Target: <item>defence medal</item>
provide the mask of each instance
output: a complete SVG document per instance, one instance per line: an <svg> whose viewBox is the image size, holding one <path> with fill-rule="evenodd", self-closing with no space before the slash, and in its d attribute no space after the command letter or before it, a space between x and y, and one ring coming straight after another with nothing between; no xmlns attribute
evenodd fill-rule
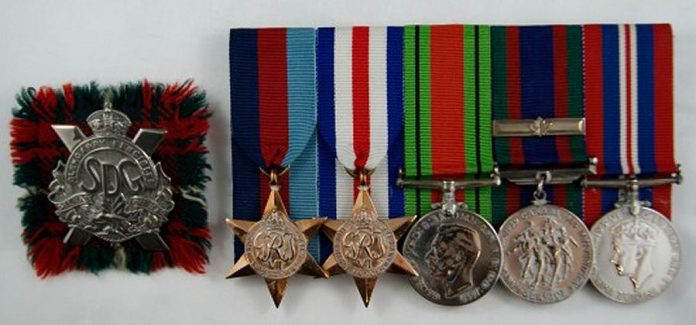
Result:
<svg viewBox="0 0 696 325"><path fill-rule="evenodd" d="M410 279L411 286L421 295L432 302L445 305L461 305L470 303L482 297L494 287L498 279L502 262L502 251L497 235L490 223L492 210L491 187L499 184L500 180L494 170L491 130L491 95L490 26L449 25L445 26L406 26L404 53L405 148L404 175L397 183L405 188L405 203L407 212L421 215L407 235L403 247L404 256L415 268L419 275Z"/></svg>
<svg viewBox="0 0 696 325"><path fill-rule="evenodd" d="M455 190L460 189L499 185L500 179L495 173L489 180L436 181L432 180L411 181L400 179L398 185L407 187L442 189L442 203L433 204L434 210L422 216L413 225L405 238L403 252L407 260L413 264L418 274L410 279L410 283L417 292L430 301L444 305L461 305L471 303L486 294L497 283L502 263L502 248L495 230L485 219L474 211L469 210L466 203L457 203Z"/></svg>
<svg viewBox="0 0 696 325"><path fill-rule="evenodd" d="M412 275L416 272L397 250L397 241L414 218L380 219L377 209L384 208L390 191L384 181L387 168L382 168L373 174L376 168L386 157L391 144L398 142L402 124L403 108L401 92L403 81L402 75L403 27L354 27L350 28L321 28L317 30L317 75L318 129L323 150L329 158L319 164L329 164L336 177L322 184L322 190L336 184L335 194L328 198L322 197L322 204L334 200L341 206L330 212L324 230L333 243L333 253L322 266L332 275L346 273L353 277L366 307L371 301L372 294L380 275L388 270ZM372 181L382 184L370 194L370 185ZM350 197L354 199L352 209L344 203ZM335 172L346 169L353 178ZM376 207L372 196L381 205Z"/></svg>
<svg viewBox="0 0 696 325"><path fill-rule="evenodd" d="M314 30L307 28L264 28L260 29L231 29L230 34L230 66L234 183L235 187L234 208L235 218L226 220L239 240L236 244L237 259L226 278L257 274L264 278L276 307L281 303L289 278L297 273L323 277L327 275L311 254L317 254L310 249L310 237L324 222L325 218L316 218L315 197L317 191L315 178L316 140L314 129L316 121L314 75ZM268 191L265 206L256 200ZM285 207L283 195L289 203L289 212ZM262 209L260 220L255 218Z"/></svg>
<svg viewBox="0 0 696 325"><path fill-rule="evenodd" d="M596 99L587 103L587 146L599 159L599 177L588 178L585 183L586 210L593 220L601 216L591 228L595 247L595 268L590 279L597 290L612 300L622 303L640 303L660 295L674 281L680 267L682 258L681 247L676 231L670 222L671 184L681 183L679 168L674 159L672 33L669 25L608 25L584 27L583 34L587 41L583 49L587 63L605 68L589 70L586 74L587 91L597 95Z"/></svg>
<svg viewBox="0 0 696 325"><path fill-rule="evenodd" d="M52 125L55 131L71 154L65 163L59 162L53 173L55 179L50 185L48 198L56 207L56 214L61 221L67 223L70 229L63 241L72 245L85 245L94 236L116 245L133 238L146 250L168 250L167 245L159 235L159 229L167 220L167 216L174 207L169 177L164 173L160 164L153 162L150 156L164 137L166 131L157 129L140 129L132 140L125 136L132 122L124 113L111 109L111 104L106 102L103 110L96 111L86 118L93 134L87 138L76 125Z"/></svg>
<svg viewBox="0 0 696 325"><path fill-rule="evenodd" d="M501 280L511 292L528 301L542 304L555 303L566 299L583 286L587 281L593 266L593 249L591 236L587 228L578 216L567 209L547 203L544 185L552 181L552 172L537 173L537 186L532 204L517 211L508 217L500 228L499 232L504 252L504 261Z"/></svg>

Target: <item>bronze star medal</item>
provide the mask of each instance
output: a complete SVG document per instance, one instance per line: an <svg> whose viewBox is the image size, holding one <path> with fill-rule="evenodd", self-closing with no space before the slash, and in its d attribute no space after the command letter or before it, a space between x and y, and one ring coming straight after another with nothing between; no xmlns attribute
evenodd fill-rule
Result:
<svg viewBox="0 0 696 325"><path fill-rule="evenodd" d="M361 182L358 194L353 207L350 219L346 220L329 220L325 222L323 230L333 242L333 253L326 261L323 267L331 275L346 273L352 276L362 297L364 305L368 306L379 276L386 271L417 276L416 271L404 257L397 251L397 240L406 232L414 217L404 217L385 220L380 219L365 185L365 175L360 174Z"/></svg>
<svg viewBox="0 0 696 325"><path fill-rule="evenodd" d="M282 201L277 183L277 176L276 172L271 172L271 190L261 218L258 222L232 219L226 219L227 223L244 244L245 248L244 253L230 270L227 278L256 274L264 277L276 307L278 307L285 293L288 278L297 273L327 278L328 275L307 251L309 237L321 227L326 218L315 218L293 222L289 219L287 211Z"/></svg>

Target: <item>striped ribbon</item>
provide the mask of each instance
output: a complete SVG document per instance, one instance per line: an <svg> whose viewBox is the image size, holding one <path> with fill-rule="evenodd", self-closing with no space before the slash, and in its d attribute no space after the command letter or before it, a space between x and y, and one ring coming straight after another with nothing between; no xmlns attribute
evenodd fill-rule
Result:
<svg viewBox="0 0 696 325"><path fill-rule="evenodd" d="M330 218L344 218L350 215L355 193L355 181L345 172L345 168L352 170L361 169L376 170L369 179L371 195L380 216L403 217L403 192L394 185L403 159L401 135L403 123L403 66L402 61L403 27L353 27L349 28L321 28L317 30L316 56L319 148L320 215ZM324 237L322 244L322 261L326 258L332 246Z"/></svg>
<svg viewBox="0 0 696 325"><path fill-rule="evenodd" d="M230 69L232 134L233 210L235 218L257 220L269 195L268 178L259 172L259 167L280 169L292 165L287 177L280 177L280 191L292 219L303 219L318 216L317 159L317 141L314 131L316 119L315 104L316 100L314 63L315 57L315 34L312 28L266 28L262 29L231 29L230 34ZM319 244L317 238L310 240L309 250L315 257L319 257ZM243 244L236 239L235 246L235 255L238 259L243 253Z"/></svg>
<svg viewBox="0 0 696 325"><path fill-rule="evenodd" d="M581 26L497 26L491 28L493 89L493 115L496 120L503 120L574 117L583 118L583 38ZM572 136L532 137L500 137L494 139L495 157L501 169L516 168L534 168L540 166L559 166L587 162L583 135ZM494 205L493 214L493 226L499 226L507 216L525 206L529 205L532 199L533 187L522 187L507 183L493 190ZM576 184L565 185L546 186L547 198L554 204L565 207L582 218L582 189Z"/></svg>
<svg viewBox="0 0 696 325"><path fill-rule="evenodd" d="M404 32L404 104L405 124L404 128L405 160L404 170L407 177L419 178L478 177L487 177L493 169L493 161L491 137L491 97L490 26L450 25L437 26L408 26ZM424 214L431 210L431 203L441 201L441 192L408 188L405 192L405 205L407 214ZM491 198L491 189L483 187L458 192L458 199L490 221L492 213Z"/></svg>
<svg viewBox="0 0 696 325"><path fill-rule="evenodd" d="M585 70L585 106L587 118L587 140L588 154L599 158L598 171L600 175L615 178L620 175L644 175L649 177L658 174L668 174L676 171L673 142L673 96L672 35L670 26L665 24L651 25L588 25L583 27ZM587 189L586 193L585 212L591 222L603 214L614 208L613 204L618 200L618 191L613 189ZM671 185L642 189L640 195L642 200L651 201L654 208L669 217L671 210Z"/></svg>

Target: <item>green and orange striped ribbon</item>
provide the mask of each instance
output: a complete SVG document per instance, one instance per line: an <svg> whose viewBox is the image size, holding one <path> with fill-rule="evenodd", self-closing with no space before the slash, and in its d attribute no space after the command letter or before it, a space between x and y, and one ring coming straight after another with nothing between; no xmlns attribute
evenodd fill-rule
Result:
<svg viewBox="0 0 696 325"><path fill-rule="evenodd" d="M408 178L433 179L489 177L494 167L491 131L491 93L490 26L454 25L407 26L404 31L404 99L405 173ZM491 188L478 188L461 191L457 194L458 201L467 203L470 209L475 210L490 222L492 215ZM405 205L407 213L421 215L430 211L432 202L439 202L442 194L437 191L414 189L405 189Z"/></svg>

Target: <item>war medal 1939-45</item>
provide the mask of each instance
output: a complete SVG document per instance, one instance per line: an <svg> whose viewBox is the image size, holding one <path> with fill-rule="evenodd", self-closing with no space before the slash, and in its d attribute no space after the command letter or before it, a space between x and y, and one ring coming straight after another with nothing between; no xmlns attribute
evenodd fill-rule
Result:
<svg viewBox="0 0 696 325"><path fill-rule="evenodd" d="M591 280L597 290L612 300L622 303L639 303L650 299L662 293L671 283L677 275L682 260L679 237L669 220L663 215L655 210L646 207L647 202L641 202L638 197L638 187L655 186L680 182L680 174L675 174L673 178L655 179L644 179L630 178L623 180L606 180L586 181L586 186L615 187L625 186L621 193L621 198L615 209L606 214L593 225L591 232L594 240L596 261Z"/></svg>
<svg viewBox="0 0 696 325"><path fill-rule="evenodd" d="M160 228L167 220L167 216L174 207L169 179L158 163L153 162L150 156L163 138L166 131L157 129L140 129L132 140L125 136L132 122L124 113L111 109L108 102L104 109L94 112L86 120L94 134L86 138L78 126L66 125L53 125L54 130L71 152L66 163L60 162L53 172L55 179L50 185L48 198L56 207L56 215L71 228L64 240L69 244L83 245L93 236L116 245L124 241L134 238L147 250L167 250L167 245L158 234Z"/></svg>
<svg viewBox="0 0 696 325"><path fill-rule="evenodd" d="M547 203L543 186L551 177L550 173L538 174L538 187L534 194L533 204L517 211L507 218L500 228L499 233L504 251L504 262L501 278L506 287L516 295L528 301L543 304L559 302L569 297L576 291L584 286L588 279L593 265L593 257L592 240L588 230L584 224L575 214L564 208Z"/></svg>
<svg viewBox="0 0 696 325"><path fill-rule="evenodd" d="M489 180L442 181L430 180L407 180L399 179L398 184L405 187L436 188L443 190L442 202L433 205L434 210L421 217L412 227L404 241L403 251L406 258L416 269L418 276L411 277L410 282L414 289L425 298L435 303L445 305L461 305L471 303L486 294L497 283L502 263L502 248L496 232L488 222L475 212L467 209L466 204L456 202L455 192L457 189L498 185L501 179L496 175Z"/></svg>

